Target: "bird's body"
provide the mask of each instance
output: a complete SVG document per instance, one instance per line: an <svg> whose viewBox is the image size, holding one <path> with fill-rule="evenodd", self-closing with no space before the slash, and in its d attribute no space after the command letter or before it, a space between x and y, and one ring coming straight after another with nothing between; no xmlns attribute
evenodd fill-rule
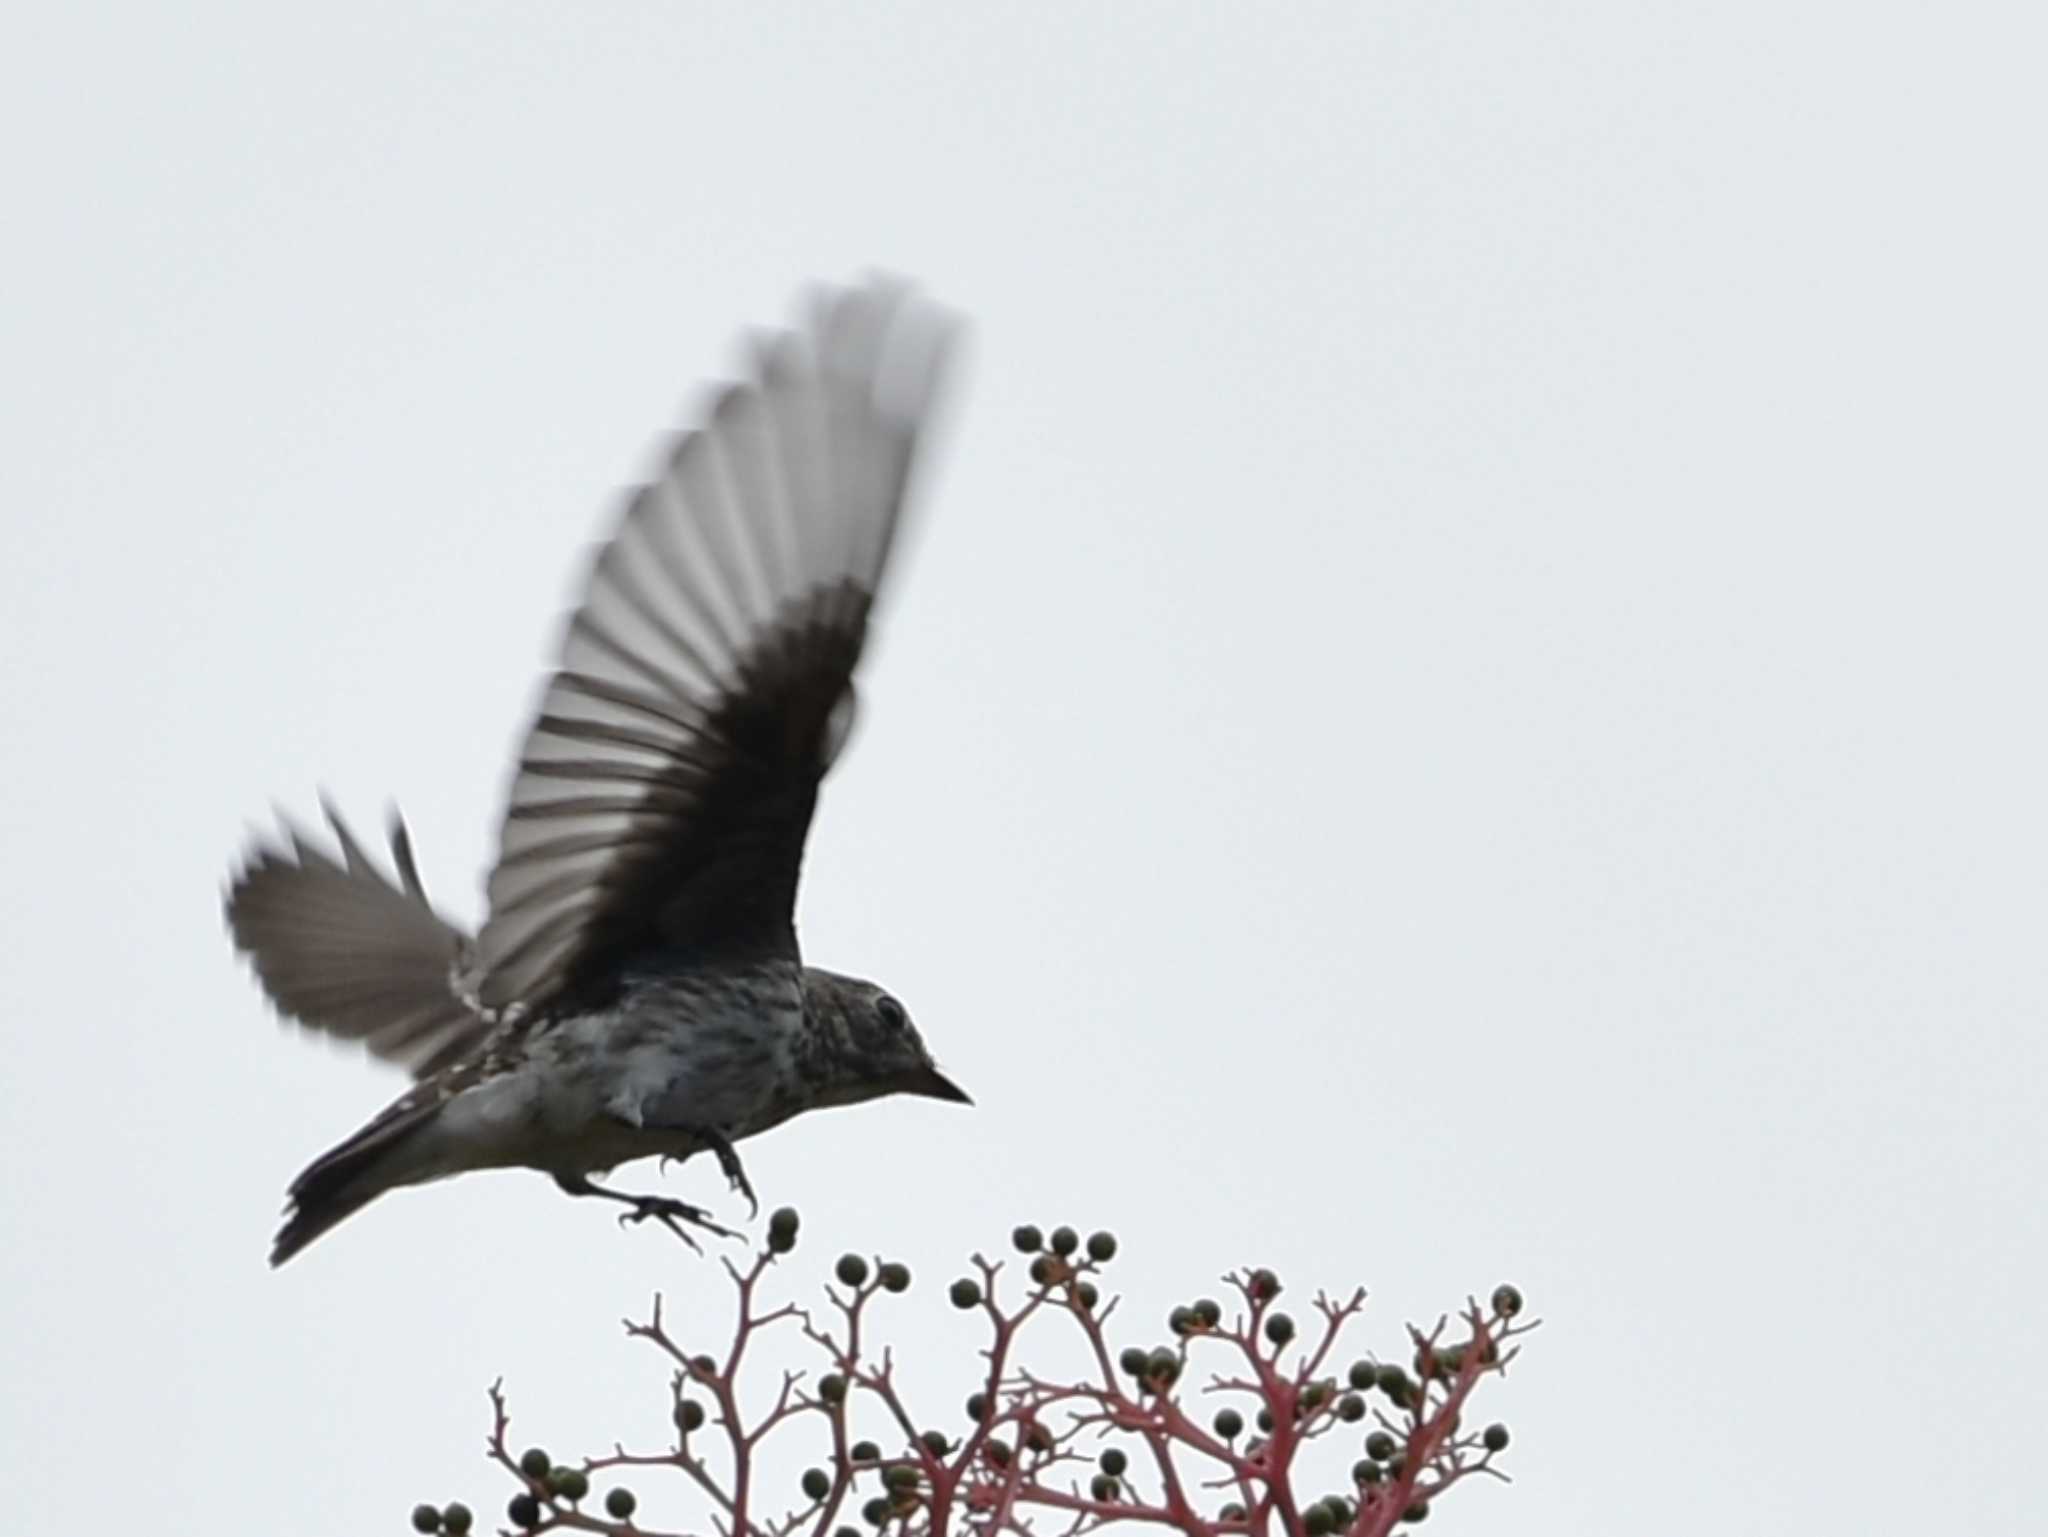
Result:
<svg viewBox="0 0 2048 1537"><path fill-rule="evenodd" d="M733 1144L807 1110L898 1093L966 1099L937 1069L902 1007L878 985L803 965L791 916L798 862L819 783L847 735L856 665L937 363L941 331L899 291L879 286L826 300L809 335L764 348L757 382L726 391L707 430L678 439L664 476L638 493L595 565L515 776L483 929L471 937L429 906L402 824L393 828L394 882L330 810L340 859L293 831L287 848L258 845L228 895L229 926L281 1011L412 1068L414 1087L296 1179L271 1262L284 1260L385 1190L491 1167L537 1168L568 1192L624 1201L634 1217L717 1228L695 1206L599 1188L589 1176L646 1156L682 1159L708 1149L751 1199Z"/></svg>

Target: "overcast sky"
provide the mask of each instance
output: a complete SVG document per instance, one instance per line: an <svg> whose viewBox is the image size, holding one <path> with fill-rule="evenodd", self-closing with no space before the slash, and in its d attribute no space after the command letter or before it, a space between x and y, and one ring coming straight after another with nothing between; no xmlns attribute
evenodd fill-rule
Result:
<svg viewBox="0 0 2048 1537"><path fill-rule="evenodd" d="M224 940L217 894L248 827L327 788L365 824L405 807L435 896L473 919L511 751L586 547L749 324L783 319L801 281L895 268L971 319L970 345L864 682L865 716L816 824L800 917L808 955L897 989L978 1109L902 1101L801 1120L749 1147L754 1183L806 1212L808 1276L848 1244L907 1258L923 1282L899 1315L935 1420L956 1412L973 1370L939 1283L1019 1218L1116 1227L1134 1339L1230 1264L1374 1290L1367 1342L1510 1277L1549 1321L1484 1412L1514 1425L1516 1486L1460 1489L1435 1523L1475 1534L2032 1530L2048 1334L2040 1303L2048 860L2040 36L2030 8L1885 4L765 5L359 2L328 8L195 0L23 8L2 45L0 691L9 1045L0 1082L0 1451L14 1530L397 1532L414 1499L463 1496L494 1517L510 1490L478 1460L489 1380L507 1376L520 1430L568 1453L660 1434L664 1374L615 1324L659 1286L702 1317L723 1292L669 1240L510 1172L393 1196L274 1275L263 1258L285 1181L398 1090L394 1074L277 1026ZM670 1187L723 1203L715 1170L692 1165Z"/></svg>

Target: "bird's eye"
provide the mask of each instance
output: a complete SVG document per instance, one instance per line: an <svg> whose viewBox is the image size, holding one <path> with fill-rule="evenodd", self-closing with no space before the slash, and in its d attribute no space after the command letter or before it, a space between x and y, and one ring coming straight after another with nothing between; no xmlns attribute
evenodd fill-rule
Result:
<svg viewBox="0 0 2048 1537"><path fill-rule="evenodd" d="M876 1007L877 1013L885 1026L892 1030L901 1030L908 1020L903 1008L893 997L883 995L877 999Z"/></svg>

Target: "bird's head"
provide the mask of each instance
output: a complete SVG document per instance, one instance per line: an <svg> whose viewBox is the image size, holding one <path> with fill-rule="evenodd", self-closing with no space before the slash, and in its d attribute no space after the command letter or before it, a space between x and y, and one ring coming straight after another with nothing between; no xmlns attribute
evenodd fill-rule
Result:
<svg viewBox="0 0 2048 1537"><path fill-rule="evenodd" d="M940 1072L902 1003L875 983L806 967L804 979L806 1017L812 1028L813 1068L823 1077L821 1100L830 1103L849 1103L900 1092L962 1103L973 1103L968 1095Z"/></svg>

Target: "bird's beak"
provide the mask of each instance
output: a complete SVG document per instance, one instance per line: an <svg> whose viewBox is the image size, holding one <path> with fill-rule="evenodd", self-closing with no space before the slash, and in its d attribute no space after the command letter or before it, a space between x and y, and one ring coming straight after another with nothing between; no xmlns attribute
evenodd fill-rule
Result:
<svg viewBox="0 0 2048 1537"><path fill-rule="evenodd" d="M900 1084L900 1091L934 1099L971 1105L973 1101L970 1096L935 1068L928 1068L906 1075Z"/></svg>

